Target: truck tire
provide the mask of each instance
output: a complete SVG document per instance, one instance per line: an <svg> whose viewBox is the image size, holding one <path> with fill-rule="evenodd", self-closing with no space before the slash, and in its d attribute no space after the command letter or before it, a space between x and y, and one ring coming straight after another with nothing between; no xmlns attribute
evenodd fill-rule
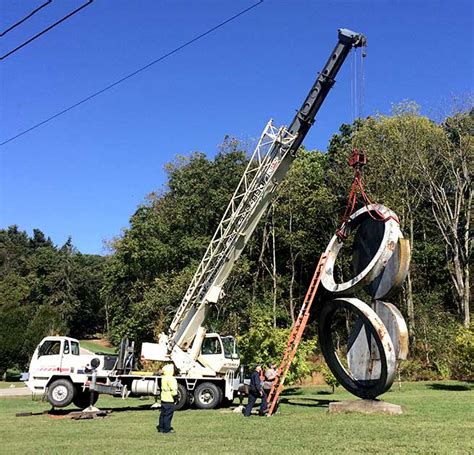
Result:
<svg viewBox="0 0 474 455"><path fill-rule="evenodd" d="M180 410L185 408L188 402L188 392L184 384L178 383L178 395L175 404L175 410Z"/></svg>
<svg viewBox="0 0 474 455"><path fill-rule="evenodd" d="M68 406L74 399L76 390L70 380L66 379L57 379L52 382L48 387L47 397L50 404L55 407L60 408Z"/></svg>
<svg viewBox="0 0 474 455"><path fill-rule="evenodd" d="M217 407L220 403L222 398L222 391L218 386L211 382L204 382L197 386L194 392L194 400L197 408L202 409L213 409Z"/></svg>
<svg viewBox="0 0 474 455"><path fill-rule="evenodd" d="M73 404L81 410L87 408L90 404L94 405L97 401L99 397L98 393L95 391L92 392L92 404L91 401L91 393L89 390L83 391L81 387L80 389L76 389L76 392L73 400Z"/></svg>

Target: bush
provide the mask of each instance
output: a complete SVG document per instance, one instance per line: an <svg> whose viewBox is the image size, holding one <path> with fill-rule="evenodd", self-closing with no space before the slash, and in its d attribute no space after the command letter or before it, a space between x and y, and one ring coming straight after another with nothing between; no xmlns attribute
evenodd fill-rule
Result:
<svg viewBox="0 0 474 455"><path fill-rule="evenodd" d="M416 341L411 351L412 359L418 359L407 364L403 363L401 369L402 375L412 380L448 379L472 376L472 364L473 358L472 349L472 333L462 327L456 318L436 303L436 295L427 293L425 302L416 309Z"/></svg>
<svg viewBox="0 0 474 455"><path fill-rule="evenodd" d="M327 365L324 361L320 361L322 362L318 365L317 370L322 376L324 380L332 389L332 393L334 393L336 386L337 388L340 384L339 383Z"/></svg>
<svg viewBox="0 0 474 455"><path fill-rule="evenodd" d="M251 311L251 323L249 331L243 336L238 339L243 364L252 365L258 364L269 365L272 363L279 365L283 356L291 329L275 328L272 325L271 312L267 311L261 307L254 307ZM284 383L291 384L302 379L310 374L312 370L308 358L314 351L316 347L316 340L313 339L301 342Z"/></svg>
<svg viewBox="0 0 474 455"><path fill-rule="evenodd" d="M429 380L433 380L440 379L438 373L428 366L420 361L421 360L414 358L416 359L409 359L405 360L400 363L399 368L400 378L405 381Z"/></svg>
<svg viewBox="0 0 474 455"><path fill-rule="evenodd" d="M460 327L457 335L454 341L454 348L455 356L451 364L452 378L460 380L474 380L474 373L473 369L474 361L474 332L473 328L467 329Z"/></svg>

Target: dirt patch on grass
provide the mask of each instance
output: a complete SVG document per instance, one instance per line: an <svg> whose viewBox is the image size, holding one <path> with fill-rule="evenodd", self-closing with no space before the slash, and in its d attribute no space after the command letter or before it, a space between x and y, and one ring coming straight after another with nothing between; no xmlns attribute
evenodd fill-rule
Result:
<svg viewBox="0 0 474 455"><path fill-rule="evenodd" d="M87 339L87 341L91 342L103 347L109 348L113 348L112 344L107 340L102 338L95 338L91 339Z"/></svg>

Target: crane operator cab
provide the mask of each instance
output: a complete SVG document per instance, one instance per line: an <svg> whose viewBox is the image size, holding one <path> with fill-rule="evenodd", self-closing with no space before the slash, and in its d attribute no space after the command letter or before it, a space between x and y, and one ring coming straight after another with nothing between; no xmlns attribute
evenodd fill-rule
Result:
<svg viewBox="0 0 474 455"><path fill-rule="evenodd" d="M210 368L219 373L225 373L230 370L234 371L237 370L240 364L240 356L235 338L231 336L226 336L222 337L216 333L208 333L202 342L200 354L197 360L205 366Z"/></svg>

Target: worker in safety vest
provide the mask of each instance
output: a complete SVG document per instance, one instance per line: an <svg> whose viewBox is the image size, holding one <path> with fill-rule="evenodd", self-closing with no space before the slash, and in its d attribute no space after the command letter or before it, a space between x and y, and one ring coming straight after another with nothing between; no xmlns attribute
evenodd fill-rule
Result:
<svg viewBox="0 0 474 455"><path fill-rule="evenodd" d="M163 433L175 432L171 426L171 423L175 407L174 403L178 393L178 389L177 380L173 377L174 369L173 364L168 364L163 367L163 376L161 382L161 408L159 420L159 424L157 427L158 432Z"/></svg>

